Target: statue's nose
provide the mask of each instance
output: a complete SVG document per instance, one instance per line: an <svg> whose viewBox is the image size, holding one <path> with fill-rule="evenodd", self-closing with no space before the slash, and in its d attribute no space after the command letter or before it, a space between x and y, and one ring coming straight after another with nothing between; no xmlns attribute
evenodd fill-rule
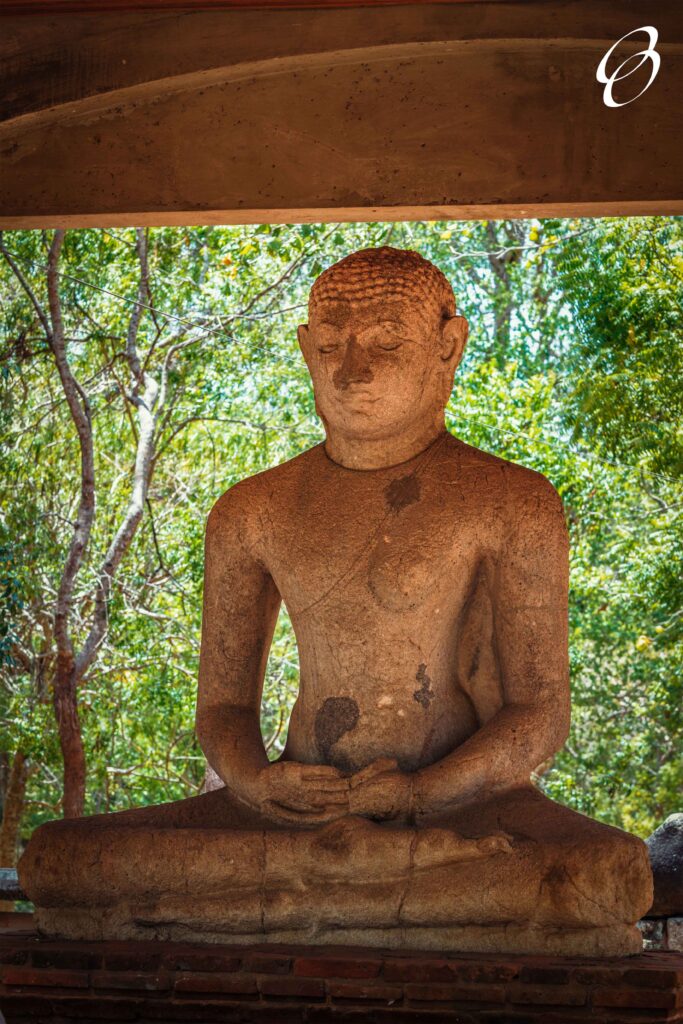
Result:
<svg viewBox="0 0 683 1024"><path fill-rule="evenodd" d="M363 347L357 343L356 337L352 335L347 345L342 365L333 373L333 381L336 387L343 390L353 383L369 383L374 379L367 354Z"/></svg>

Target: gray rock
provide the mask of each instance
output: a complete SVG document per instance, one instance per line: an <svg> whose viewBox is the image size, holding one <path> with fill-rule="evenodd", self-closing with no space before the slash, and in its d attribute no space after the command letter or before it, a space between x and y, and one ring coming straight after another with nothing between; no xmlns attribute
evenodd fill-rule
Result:
<svg viewBox="0 0 683 1024"><path fill-rule="evenodd" d="M661 950L666 948L665 923L665 919L657 918L645 918L638 922L637 926L641 932L643 939L643 946L645 950Z"/></svg>
<svg viewBox="0 0 683 1024"><path fill-rule="evenodd" d="M674 951L683 952L683 917L674 917L667 920L667 948Z"/></svg>
<svg viewBox="0 0 683 1024"><path fill-rule="evenodd" d="M670 815L653 833L646 841L654 877L654 902L648 914L651 917L675 917L683 915L683 812Z"/></svg>

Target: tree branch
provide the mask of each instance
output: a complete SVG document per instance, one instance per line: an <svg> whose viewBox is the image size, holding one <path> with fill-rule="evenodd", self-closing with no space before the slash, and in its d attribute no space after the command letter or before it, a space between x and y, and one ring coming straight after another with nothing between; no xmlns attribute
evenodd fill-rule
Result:
<svg viewBox="0 0 683 1024"><path fill-rule="evenodd" d="M59 284L59 260L65 234L62 229L54 232L49 252L47 278L51 326L48 337L71 416L77 431L81 458L81 489L78 513L70 546L59 586L55 608L55 639L60 657L71 657L73 652L69 626L73 590L76 578L81 566L90 535L95 512L95 476L91 410L88 398L73 374L68 359L64 334Z"/></svg>
<svg viewBox="0 0 683 1024"><path fill-rule="evenodd" d="M47 314L38 300L26 277L4 245L3 233L0 230L0 250L21 286L28 296L40 320L48 340L50 339L51 329Z"/></svg>
<svg viewBox="0 0 683 1024"><path fill-rule="evenodd" d="M98 573L92 624L84 644L76 659L76 675L81 677L93 661L108 629L108 605L113 579L123 557L130 545L142 518L154 464L156 426L158 414L159 385L151 375L143 371L137 352L137 339L143 306L139 298L147 294L148 280L147 237L144 229L137 229L137 249L140 266L140 275L138 285L138 300L132 313L127 334L126 353L133 381L133 393L128 398L137 410L138 433L131 495L121 524L107 550Z"/></svg>
<svg viewBox="0 0 683 1024"><path fill-rule="evenodd" d="M144 306L144 301L148 294L149 287L148 272L147 236L144 229L136 229L136 246L140 267L140 273L138 285L138 297L130 318L126 339L126 356L133 379L140 386L143 382L143 373L137 351L137 336Z"/></svg>

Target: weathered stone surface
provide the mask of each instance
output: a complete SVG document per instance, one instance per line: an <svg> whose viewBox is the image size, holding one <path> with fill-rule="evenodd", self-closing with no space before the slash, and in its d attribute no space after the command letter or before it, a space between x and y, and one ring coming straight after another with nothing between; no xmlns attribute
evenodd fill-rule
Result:
<svg viewBox="0 0 683 1024"><path fill-rule="evenodd" d="M669 950L675 951L683 953L683 916L672 917L667 920L667 946Z"/></svg>
<svg viewBox="0 0 683 1024"><path fill-rule="evenodd" d="M642 841L551 802L530 784L531 772L563 745L569 725L567 630L568 542L561 501L546 478L459 442L444 429L444 410L468 333L445 277L417 254L383 248L354 254L321 275L311 291L309 322L298 330L327 440L287 463L233 486L214 506L208 520L197 726L200 742L223 787L179 803L45 825L33 837L19 867L21 884L38 908L37 923L45 934L84 938L191 938L205 941L347 943L394 948L612 955L637 952L643 944L635 923L651 905L653 880ZM266 660L281 600L286 603L296 634L301 662L300 688L282 758L269 765L260 732L259 713Z"/></svg>
<svg viewBox="0 0 683 1024"><path fill-rule="evenodd" d="M652 834L646 841L654 878L654 898L652 907L648 913L652 916L676 916L683 915L683 813L677 813L669 816Z"/></svg>

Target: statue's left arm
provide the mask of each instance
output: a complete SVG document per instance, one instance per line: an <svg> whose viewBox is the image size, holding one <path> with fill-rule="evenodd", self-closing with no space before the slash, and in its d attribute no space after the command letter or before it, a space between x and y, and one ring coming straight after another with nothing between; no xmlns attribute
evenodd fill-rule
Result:
<svg viewBox="0 0 683 1024"><path fill-rule="evenodd" d="M503 707L465 743L438 762L417 772L412 779L412 804L418 817L454 802L465 802L512 786L528 783L532 771L562 747L568 734L570 714L568 655L568 539L562 503L557 493L545 478L514 467L508 471L512 475L506 507L508 524L501 538L492 590L494 640L503 694Z"/></svg>

